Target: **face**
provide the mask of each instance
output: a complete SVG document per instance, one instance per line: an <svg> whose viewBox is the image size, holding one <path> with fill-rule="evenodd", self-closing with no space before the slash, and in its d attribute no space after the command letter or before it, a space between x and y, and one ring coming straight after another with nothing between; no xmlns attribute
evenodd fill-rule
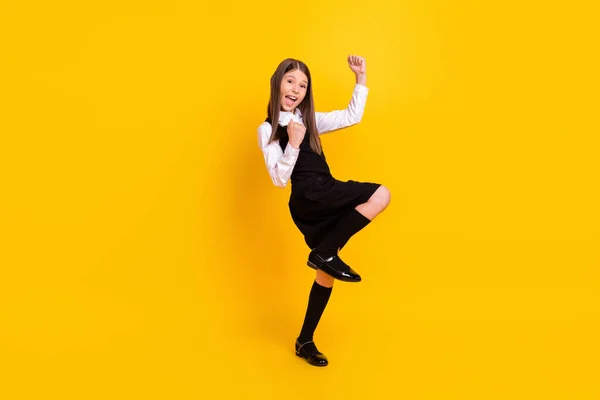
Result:
<svg viewBox="0 0 600 400"><path fill-rule="evenodd" d="M308 86L308 77L301 71L297 69L287 72L284 76L281 83L281 91L280 96L281 110L293 112L298 105L302 102L306 94Z"/></svg>

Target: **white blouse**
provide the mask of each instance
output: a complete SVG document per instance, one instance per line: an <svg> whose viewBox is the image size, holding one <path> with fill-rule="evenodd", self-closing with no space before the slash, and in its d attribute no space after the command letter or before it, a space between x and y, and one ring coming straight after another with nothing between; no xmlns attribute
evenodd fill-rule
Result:
<svg viewBox="0 0 600 400"><path fill-rule="evenodd" d="M288 143L284 152L281 148L278 140L268 144L272 131L271 125L267 122L263 122L258 128L258 136L259 146L263 152L265 163L274 184L279 187L285 187L291 175L300 151L300 149L295 149ZM320 135L356 124L360 122L364 113L368 91L367 87L356 83L349 105L346 109L327 112L315 112L315 116L317 128ZM279 120L279 125L286 127L291 119L297 122L303 123L302 115L297 107L295 113L280 111Z"/></svg>

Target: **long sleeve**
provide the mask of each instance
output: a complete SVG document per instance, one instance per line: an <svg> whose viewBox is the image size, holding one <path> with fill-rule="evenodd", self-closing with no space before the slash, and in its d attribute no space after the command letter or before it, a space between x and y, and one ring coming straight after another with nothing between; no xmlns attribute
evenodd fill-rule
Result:
<svg viewBox="0 0 600 400"><path fill-rule="evenodd" d="M321 135L322 134L351 126L360 122L364 113L368 91L368 87L356 83L348 108L341 110L337 110L329 112L316 112L315 114L317 129Z"/></svg>
<svg viewBox="0 0 600 400"><path fill-rule="evenodd" d="M288 143L284 153L278 141L275 141L269 144L268 142L272 132L271 125L267 122L263 122L258 128L258 136L259 146L263 153L265 163L270 175L271 179L275 186L281 187L285 187L291 175L301 149L296 149Z"/></svg>

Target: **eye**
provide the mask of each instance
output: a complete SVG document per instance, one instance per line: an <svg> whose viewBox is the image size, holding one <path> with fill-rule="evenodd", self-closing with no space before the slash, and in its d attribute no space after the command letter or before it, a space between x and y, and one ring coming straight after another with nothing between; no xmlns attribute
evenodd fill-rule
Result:
<svg viewBox="0 0 600 400"><path fill-rule="evenodd" d="M302 85L300 86L304 89L306 89L306 85Z"/></svg>
<svg viewBox="0 0 600 400"><path fill-rule="evenodd" d="M286 81L291 84L293 82L290 80Z"/></svg>

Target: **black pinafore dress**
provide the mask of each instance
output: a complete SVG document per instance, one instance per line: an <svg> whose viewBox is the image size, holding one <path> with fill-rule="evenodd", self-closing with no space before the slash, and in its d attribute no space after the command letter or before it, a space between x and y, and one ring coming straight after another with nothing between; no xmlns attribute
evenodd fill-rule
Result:
<svg viewBox="0 0 600 400"><path fill-rule="evenodd" d="M337 180L332 176L324 153L320 155L314 152L310 146L310 136L307 130L300 148L299 154L291 176L291 192L288 204L293 221L304 236L306 244L313 250L327 235L340 219L360 204L367 202L381 184L371 182L345 181ZM279 144L284 152L289 140L286 127L277 124L279 137Z"/></svg>

